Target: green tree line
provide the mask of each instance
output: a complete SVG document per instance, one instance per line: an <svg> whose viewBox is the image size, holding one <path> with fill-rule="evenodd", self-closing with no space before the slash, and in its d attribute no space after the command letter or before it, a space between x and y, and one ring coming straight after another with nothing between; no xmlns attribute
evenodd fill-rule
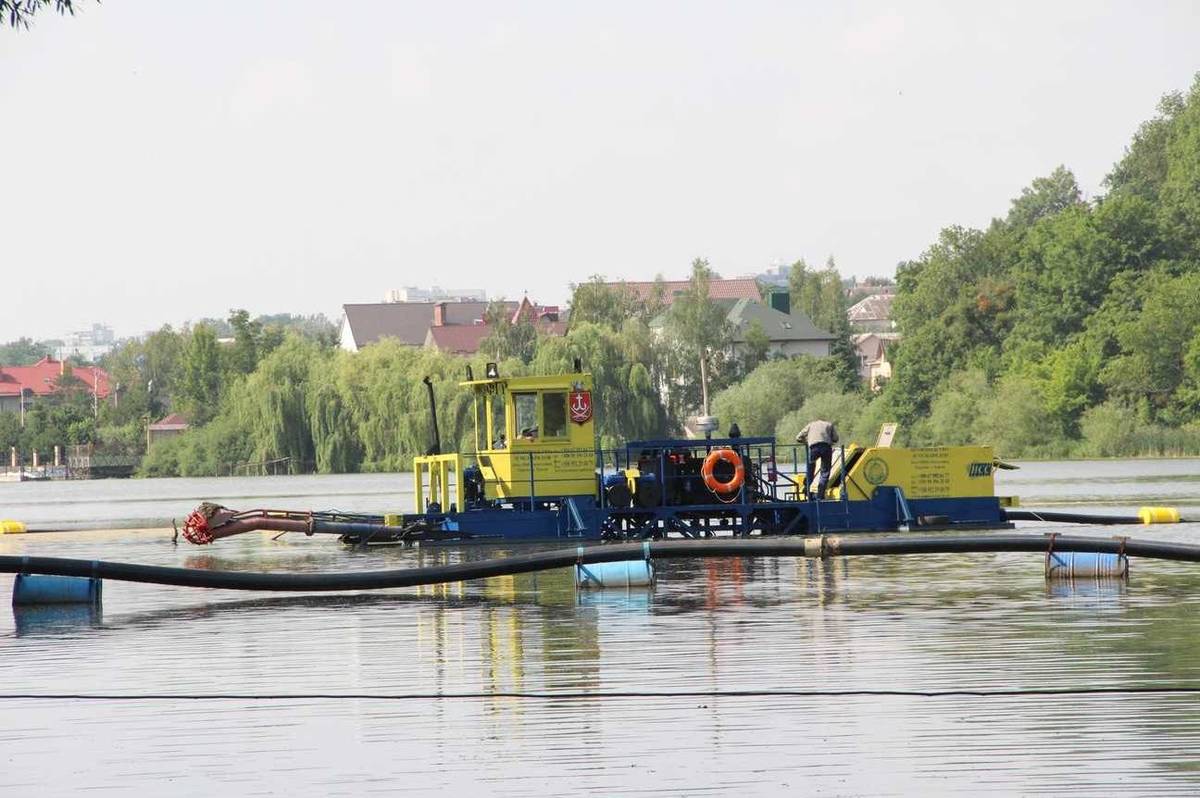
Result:
<svg viewBox="0 0 1200 798"><path fill-rule="evenodd" d="M181 412L200 426L215 418L223 399L233 386L256 370L261 360L281 345L289 334L327 348L336 341L336 328L322 316L305 317L282 314L253 318L244 310L232 310L227 320L206 320L178 331L167 326L139 340L124 341L98 363L110 374L110 397L95 403L91 388L70 373L75 359L69 360L53 394L30 399L25 413L0 413L0 449L15 447L26 461L34 450L47 457L56 445L94 444L113 454L141 454L145 452L147 425L171 411ZM0 346L0 365L28 365L51 353L48 345L23 338ZM219 344L218 330L231 341Z"/></svg>
<svg viewBox="0 0 1200 798"><path fill-rule="evenodd" d="M1200 79L1199 75L1188 93L1164 96L1155 117L1141 126L1105 181L1105 195L1085 200L1073 174L1063 166L1032 182L985 231L951 226L917 259L899 265L894 314L904 338L894 352L895 375L879 399L887 414L905 423L913 443L989 441L1012 456L1096 456L1200 453L1200 170Z"/></svg>

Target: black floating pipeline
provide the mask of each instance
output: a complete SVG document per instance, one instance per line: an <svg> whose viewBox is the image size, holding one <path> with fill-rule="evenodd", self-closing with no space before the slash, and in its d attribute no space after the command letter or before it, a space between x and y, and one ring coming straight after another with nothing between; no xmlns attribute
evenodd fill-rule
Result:
<svg viewBox="0 0 1200 798"><path fill-rule="evenodd" d="M1099 515L1059 512L1049 512L1022 510L1005 510L1005 517L1011 521L1021 520L1028 521L1038 521L1056 523L1070 523L1100 525L1129 525L1142 523L1138 516L1121 516Z"/></svg>
<svg viewBox="0 0 1200 798"><path fill-rule="evenodd" d="M1045 511L1018 510L1014 509L1005 510L1006 519L1012 521L1018 520L1095 525L1140 525L1186 523L1191 522L1181 518L1177 509L1168 507L1141 507L1137 516L1117 516Z"/></svg>
<svg viewBox="0 0 1200 798"><path fill-rule="evenodd" d="M0 556L0 573L37 574L113 580L210 589L301 592L354 591L414 587L602 563L714 557L823 557L1011 552L1054 553L1102 553L1173 561L1200 562L1200 546L1169 542L1055 535L1040 536L1018 535L848 537L826 536L804 538L676 540L571 548L447 565L380 571L323 573L271 573L209 570L63 558L23 556Z"/></svg>

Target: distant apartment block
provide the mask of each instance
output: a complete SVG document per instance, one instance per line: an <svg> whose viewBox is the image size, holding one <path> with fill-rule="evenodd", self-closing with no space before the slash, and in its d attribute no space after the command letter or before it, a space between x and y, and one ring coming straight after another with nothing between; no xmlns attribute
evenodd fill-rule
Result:
<svg viewBox="0 0 1200 798"><path fill-rule="evenodd" d="M791 265L784 263L778 262L773 265L762 272L755 275L746 275L748 278L757 280L758 283L766 288L787 288L789 284L789 279L791 271Z"/></svg>
<svg viewBox="0 0 1200 798"><path fill-rule="evenodd" d="M419 303L442 302L487 302L486 290L472 288L454 289L444 289L439 286L433 286L428 289L409 286L388 291L385 297L385 303Z"/></svg>
<svg viewBox="0 0 1200 798"><path fill-rule="evenodd" d="M116 343L115 337L112 329L106 325L100 324L93 324L89 330L71 332L63 338L62 345L55 348L55 358L59 361L74 357L87 362L94 362L112 351Z"/></svg>

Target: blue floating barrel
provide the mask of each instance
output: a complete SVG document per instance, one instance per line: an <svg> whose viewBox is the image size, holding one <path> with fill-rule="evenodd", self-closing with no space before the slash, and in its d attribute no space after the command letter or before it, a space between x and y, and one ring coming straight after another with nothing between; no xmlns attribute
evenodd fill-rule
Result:
<svg viewBox="0 0 1200 798"><path fill-rule="evenodd" d="M586 565L580 564L575 566L576 587L587 589L623 588L652 585L654 578L654 570L651 562L644 559L636 560L590 564Z"/></svg>
<svg viewBox="0 0 1200 798"><path fill-rule="evenodd" d="M1128 576L1128 560L1126 556L1110 553L1060 552L1052 552L1047 555L1045 569L1046 579L1068 579L1086 577L1109 577L1124 578Z"/></svg>
<svg viewBox="0 0 1200 798"><path fill-rule="evenodd" d="M13 606L24 606L48 604L97 604L101 602L102 580L98 578L28 574L17 574L13 589Z"/></svg>

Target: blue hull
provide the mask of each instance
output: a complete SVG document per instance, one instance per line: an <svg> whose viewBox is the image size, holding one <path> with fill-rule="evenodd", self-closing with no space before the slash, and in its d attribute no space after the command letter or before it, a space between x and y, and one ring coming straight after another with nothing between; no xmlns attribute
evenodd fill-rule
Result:
<svg viewBox="0 0 1200 798"><path fill-rule="evenodd" d="M894 488L880 487L870 501L815 500L620 508L600 507L592 496L576 496L529 506L476 508L454 513L405 517L405 521L424 521L434 533L427 540L450 542L554 542L620 540L672 537L695 538L728 535L794 534L799 535L894 532L903 529L956 529L1011 528L997 497L907 499Z"/></svg>

